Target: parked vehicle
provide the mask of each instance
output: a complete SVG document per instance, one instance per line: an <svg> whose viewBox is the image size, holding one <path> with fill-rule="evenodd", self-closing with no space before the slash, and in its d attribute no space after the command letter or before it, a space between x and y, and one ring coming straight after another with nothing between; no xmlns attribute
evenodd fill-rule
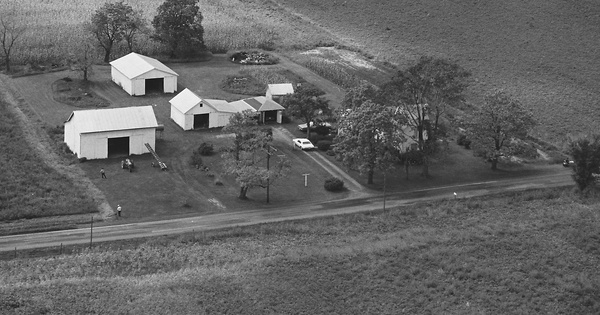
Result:
<svg viewBox="0 0 600 315"><path fill-rule="evenodd" d="M311 130L319 126L323 126L328 128L332 128L332 126L330 123L326 122L322 122L314 123L316 122L311 122L310 125ZM303 124L299 124L298 126L298 130L303 132L307 130L307 124L305 123Z"/></svg>
<svg viewBox="0 0 600 315"><path fill-rule="evenodd" d="M311 141L305 138L297 138L293 139L293 144L294 146L299 148L302 150L311 150L315 148Z"/></svg>

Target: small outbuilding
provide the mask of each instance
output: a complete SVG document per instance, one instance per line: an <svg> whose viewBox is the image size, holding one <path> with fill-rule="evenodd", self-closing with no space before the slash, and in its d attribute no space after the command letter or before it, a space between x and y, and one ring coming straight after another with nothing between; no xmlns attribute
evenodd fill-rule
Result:
<svg viewBox="0 0 600 315"><path fill-rule="evenodd" d="M71 113L64 125L64 141L68 146L79 158L96 159L147 153L149 152L145 144L149 143L151 147L155 146L157 122L152 106L131 107L87 110L78 110Z"/></svg>
<svg viewBox="0 0 600 315"><path fill-rule="evenodd" d="M245 99L229 103L237 108L246 108L258 113L258 121L263 124L268 123L282 123L282 112L285 108L275 101L263 96L254 97Z"/></svg>
<svg viewBox="0 0 600 315"><path fill-rule="evenodd" d="M157 91L163 93L173 93L177 91L177 82L178 74L156 59L138 54L133 52L111 62L111 76L112 80L129 94L133 96L137 96L144 95L151 91Z"/></svg>
<svg viewBox="0 0 600 315"><path fill-rule="evenodd" d="M280 102L282 97L286 95L290 95L294 93L294 89L293 84L289 83L282 83L278 84L268 84L266 95L267 99L273 100L277 102Z"/></svg>
<svg viewBox="0 0 600 315"><path fill-rule="evenodd" d="M172 120L185 130L222 127L227 125L232 114L238 112L236 108L230 105L227 101L212 99L203 99L192 91L186 88L181 92L169 101L171 105L171 112L170 116Z"/></svg>

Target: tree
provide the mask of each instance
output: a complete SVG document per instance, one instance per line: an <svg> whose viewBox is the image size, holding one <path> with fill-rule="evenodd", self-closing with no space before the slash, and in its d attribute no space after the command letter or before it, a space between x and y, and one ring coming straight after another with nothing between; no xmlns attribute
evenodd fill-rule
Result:
<svg viewBox="0 0 600 315"><path fill-rule="evenodd" d="M73 47L71 57L70 55L69 61L72 70L81 72L83 81L88 81L89 76L93 73L93 65L97 62L98 58L98 51L97 51L93 36L86 32L82 32L79 34L74 35L79 37L78 44L77 46Z"/></svg>
<svg viewBox="0 0 600 315"><path fill-rule="evenodd" d="M154 39L166 45L169 48L170 58L191 56L200 51L205 50L203 35L204 31L202 24L203 17L197 4L198 0L167 0L158 7L157 14L153 19L152 24L155 30Z"/></svg>
<svg viewBox="0 0 600 315"><path fill-rule="evenodd" d="M10 67L11 55L20 36L27 30L23 20L18 20L15 8L5 9L0 9L0 43L2 47L2 52L4 56L4 61L6 72L10 72Z"/></svg>
<svg viewBox="0 0 600 315"><path fill-rule="evenodd" d="M440 125L440 120L448 105L454 105L464 100L463 92L468 85L467 80L471 74L456 64L443 59L436 59L429 57L421 57L417 64L404 71L400 70L390 81L382 86L381 92L382 102L396 107L401 114L405 116L407 125L412 128L405 128L405 136L415 141L423 158L423 175L429 178L429 170L430 158L439 152L437 140L441 137L438 133Z"/></svg>
<svg viewBox="0 0 600 315"><path fill-rule="evenodd" d="M270 159L273 151L271 144L273 138L271 133L267 130L262 129L257 125L255 117L250 111L234 114L230 119L229 124L222 130L225 132L231 132L235 134L234 143L231 149L226 151L222 154L224 171L228 174L234 175L240 187L239 199L247 199L247 193L250 188L257 187L266 188L270 185L278 178L284 176L290 167L289 162L283 157L278 157L273 167L269 167L265 159Z"/></svg>
<svg viewBox="0 0 600 315"><path fill-rule="evenodd" d="M296 93L287 96L283 99L282 104L286 109L286 113L293 117L300 119L307 124L307 138L310 138L311 125L316 119L318 117L322 115L330 115L331 111L328 100L319 95L319 91L315 89L301 86L294 92Z"/></svg>
<svg viewBox="0 0 600 315"><path fill-rule="evenodd" d="M399 116L393 108L376 103L371 100L365 100L361 105L347 111L341 112L338 122L339 131L335 141L335 152L341 156L343 164L349 168L358 170L362 174L367 174L367 184L372 184L375 170L379 169L387 171L397 157L393 152L396 147L405 140L398 128L402 123L403 117Z"/></svg>
<svg viewBox="0 0 600 315"><path fill-rule="evenodd" d="M476 111L468 124L469 137L472 141L472 146L491 162L491 169L496 170L499 159L502 155L510 155L512 147L512 140L516 138L524 138L536 123L531 112L527 111L520 102L501 90L496 90L486 96L483 105Z"/></svg>
<svg viewBox="0 0 600 315"><path fill-rule="evenodd" d="M594 174L600 173L600 135L597 134L589 137L582 137L570 140L568 146L568 151L574 162L572 176L579 189L583 192L586 188L595 184L595 179Z"/></svg>
<svg viewBox="0 0 600 315"><path fill-rule="evenodd" d="M132 27L136 29L139 27L136 20L138 16L134 11L132 7L120 1L112 3L108 2L94 12L89 25L89 31L97 38L99 45L105 50L104 62L109 62L112 49L115 44L121 41L125 38L126 34L130 34Z"/></svg>
<svg viewBox="0 0 600 315"><path fill-rule="evenodd" d="M141 12L137 11L133 11L128 20L125 26L125 31L123 36L127 44L130 53L134 51L135 39L140 32L147 30L146 21L142 16Z"/></svg>

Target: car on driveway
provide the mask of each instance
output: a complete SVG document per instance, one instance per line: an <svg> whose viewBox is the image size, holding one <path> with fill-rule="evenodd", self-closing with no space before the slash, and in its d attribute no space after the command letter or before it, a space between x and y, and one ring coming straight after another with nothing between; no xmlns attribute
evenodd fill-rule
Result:
<svg viewBox="0 0 600 315"><path fill-rule="evenodd" d="M319 122L315 124L315 122L311 122L310 125L311 130L312 130L319 126L323 126L328 128L332 128L332 125L328 122ZM307 124L305 123L298 125L298 130L303 132L307 130Z"/></svg>
<svg viewBox="0 0 600 315"><path fill-rule="evenodd" d="M305 138L297 138L293 139L293 144L294 146L299 148L302 150L311 150L315 148L311 141Z"/></svg>

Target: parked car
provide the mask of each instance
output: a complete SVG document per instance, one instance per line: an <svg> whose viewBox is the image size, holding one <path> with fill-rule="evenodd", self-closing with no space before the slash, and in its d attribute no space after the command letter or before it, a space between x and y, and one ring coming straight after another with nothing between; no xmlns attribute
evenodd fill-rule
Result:
<svg viewBox="0 0 600 315"><path fill-rule="evenodd" d="M318 126L322 126L330 128L332 128L332 126L330 123L326 122L319 122L315 124L315 122L311 122L310 125L311 130L312 130ZM305 123L303 124L299 124L298 126L298 130L303 132L307 130L307 124Z"/></svg>
<svg viewBox="0 0 600 315"><path fill-rule="evenodd" d="M311 141L305 138L297 138L293 139L293 144L294 146L299 148L302 150L311 150L315 148Z"/></svg>

